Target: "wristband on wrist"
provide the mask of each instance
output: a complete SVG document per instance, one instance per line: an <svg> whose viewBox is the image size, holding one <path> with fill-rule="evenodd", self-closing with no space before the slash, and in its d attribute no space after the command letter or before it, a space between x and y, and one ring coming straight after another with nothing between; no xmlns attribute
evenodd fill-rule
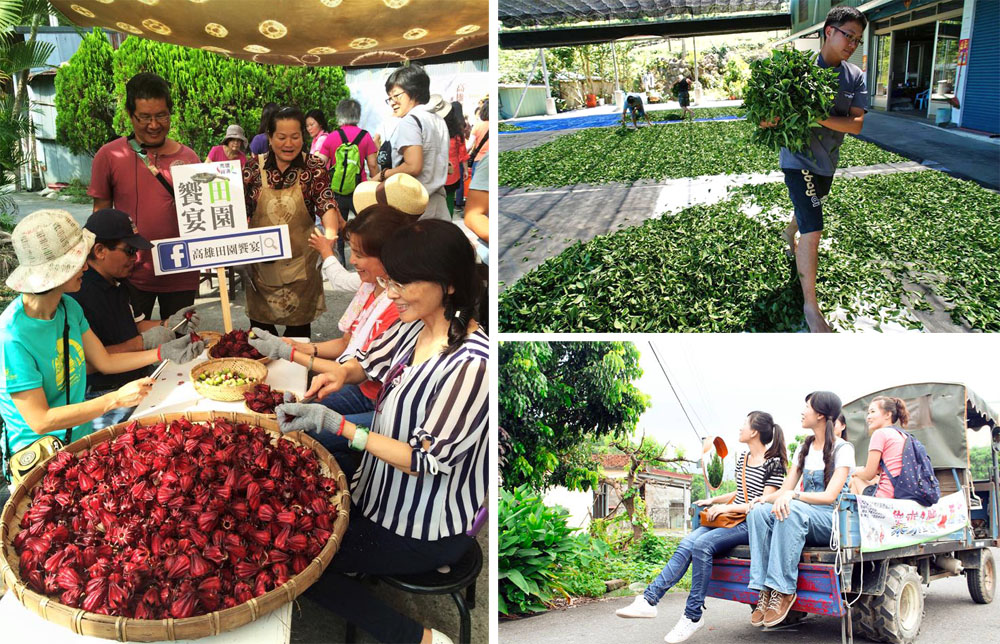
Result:
<svg viewBox="0 0 1000 644"><path fill-rule="evenodd" d="M337 436L341 436L345 427L346 422L346 418L342 417L338 430L336 434Z"/></svg>
<svg viewBox="0 0 1000 644"><path fill-rule="evenodd" d="M356 426L354 436L350 442L350 448L356 451L364 451L367 443L369 432L368 428L361 426Z"/></svg>
<svg viewBox="0 0 1000 644"><path fill-rule="evenodd" d="M311 345L313 349L313 357L318 356L318 348L316 344L315 343L311 343Z"/></svg>
<svg viewBox="0 0 1000 644"><path fill-rule="evenodd" d="M157 360L162 362L161 353L162 344L157 346Z"/></svg>
<svg viewBox="0 0 1000 644"><path fill-rule="evenodd" d="M307 366L308 371L312 371L315 359L315 355L311 355L310 357L309 355L309 359L308 368Z"/></svg>
<svg viewBox="0 0 1000 644"><path fill-rule="evenodd" d="M293 347L290 354L289 361L294 362L294 358L296 350L294 347Z"/></svg>

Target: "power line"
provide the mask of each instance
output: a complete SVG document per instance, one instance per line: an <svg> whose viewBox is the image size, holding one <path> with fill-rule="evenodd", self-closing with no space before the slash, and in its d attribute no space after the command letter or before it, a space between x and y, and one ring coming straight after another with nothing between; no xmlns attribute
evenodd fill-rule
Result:
<svg viewBox="0 0 1000 644"><path fill-rule="evenodd" d="M691 428L698 438L700 443L704 440L699 434L684 404L678 394L668 374L653 342L649 341L650 346L657 361L667 381L669 386L675 397Z"/></svg>

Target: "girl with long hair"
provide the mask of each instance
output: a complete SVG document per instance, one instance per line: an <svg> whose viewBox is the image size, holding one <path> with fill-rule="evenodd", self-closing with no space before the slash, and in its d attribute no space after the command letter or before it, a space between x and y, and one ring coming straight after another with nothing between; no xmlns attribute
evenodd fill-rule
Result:
<svg viewBox="0 0 1000 644"><path fill-rule="evenodd" d="M904 401L898 398L881 396L874 399L869 406L866 417L870 439L868 457L865 467L857 470L850 478L850 489L854 494L873 496L884 498L894 498L894 486L886 470L894 477L899 475L902 469L902 456L906 435L900 430L908 425L909 414ZM877 475L877 481L873 481Z"/></svg>
<svg viewBox="0 0 1000 644"><path fill-rule="evenodd" d="M692 569L692 584L683 615L664 640L670 643L684 642L703 626L702 613L715 555L723 553L735 546L749 544L747 525L745 521L729 528L700 526L684 538L660 574L632 604L615 612L617 616L629 618L651 618L657 615L657 604L664 594L682 578L690 565ZM748 446L748 451L738 456L736 472L737 491L697 502L698 506L708 507L708 518L712 519L724 512L746 513L754 500L779 488L786 470L787 454L782 431L768 412L751 411L739 432L739 441Z"/></svg>
<svg viewBox="0 0 1000 644"><path fill-rule="evenodd" d="M748 512L749 543L751 551L749 588L760 592L757 605L751 616L753 626L774 626L784 621L796 599L799 560L805 545L828 545L831 536L834 504L838 496L845 490L849 471L854 462L853 444L836 437L833 429L842 407L841 399L830 391L817 391L806 396L806 405L802 415L802 427L813 432L799 447L791 462L791 469L780 490L763 496ZM800 479L804 482L802 491L795 489Z"/></svg>

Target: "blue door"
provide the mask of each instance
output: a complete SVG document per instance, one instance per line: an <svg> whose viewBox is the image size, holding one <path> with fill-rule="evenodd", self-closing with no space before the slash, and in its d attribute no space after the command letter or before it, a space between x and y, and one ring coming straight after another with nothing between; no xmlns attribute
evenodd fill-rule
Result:
<svg viewBox="0 0 1000 644"><path fill-rule="evenodd" d="M961 125L966 128L974 129L993 133L1000 133L1000 3L995 0L978 0L976 4L967 71L968 76L962 108Z"/></svg>

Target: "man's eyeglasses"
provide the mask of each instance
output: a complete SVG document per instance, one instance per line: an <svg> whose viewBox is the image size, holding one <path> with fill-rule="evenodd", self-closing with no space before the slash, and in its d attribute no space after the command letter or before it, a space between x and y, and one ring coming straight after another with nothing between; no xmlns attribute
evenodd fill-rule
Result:
<svg viewBox="0 0 1000 644"><path fill-rule="evenodd" d="M171 119L170 113L162 113L157 115L137 114L132 114L133 118L141 125L149 125L154 120L160 124L165 125L169 123Z"/></svg>
<svg viewBox="0 0 1000 644"><path fill-rule="evenodd" d="M379 286L387 291L392 291L399 295L403 295L408 285L403 285L393 280L389 280L380 276L376 277L376 281Z"/></svg>
<svg viewBox="0 0 1000 644"><path fill-rule="evenodd" d="M404 90L395 94L390 94L388 98L384 100L388 106L390 104L394 101L398 101L399 97L405 95L406 93Z"/></svg>
<svg viewBox="0 0 1000 644"><path fill-rule="evenodd" d="M839 28L833 25L829 25L835 30L840 33L848 39L848 41L856 46L860 46L863 44L863 40L861 38L855 37L851 34L846 32Z"/></svg>
<svg viewBox="0 0 1000 644"><path fill-rule="evenodd" d="M129 257L136 257L139 250L135 248L128 245L115 247L114 249L122 252Z"/></svg>

